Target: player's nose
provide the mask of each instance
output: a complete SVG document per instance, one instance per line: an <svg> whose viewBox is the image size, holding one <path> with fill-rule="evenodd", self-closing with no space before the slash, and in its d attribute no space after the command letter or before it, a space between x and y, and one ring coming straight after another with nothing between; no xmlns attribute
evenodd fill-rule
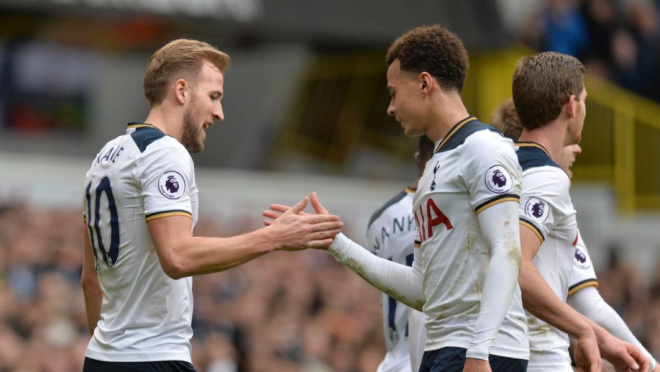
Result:
<svg viewBox="0 0 660 372"><path fill-rule="evenodd" d="M390 116L395 116L395 109L392 103L390 103L389 107L388 105L387 114Z"/></svg>
<svg viewBox="0 0 660 372"><path fill-rule="evenodd" d="M220 107L213 111L213 115L214 119L220 121L224 121L224 113L222 108L220 105Z"/></svg>

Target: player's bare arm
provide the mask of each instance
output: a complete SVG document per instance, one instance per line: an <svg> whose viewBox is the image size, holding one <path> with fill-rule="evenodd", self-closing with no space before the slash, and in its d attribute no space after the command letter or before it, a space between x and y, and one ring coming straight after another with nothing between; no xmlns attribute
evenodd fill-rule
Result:
<svg viewBox="0 0 660 372"><path fill-rule="evenodd" d="M576 350L576 362L581 370L599 370L603 367L600 358L599 347L605 358L620 368L639 370L639 365L646 370L638 357L639 351L629 349L610 336L593 327L595 325L557 297L533 264L532 260L541 246L541 242L535 232L526 226L521 225L520 232L523 260L519 279L525 308L537 317L574 337L579 341Z"/></svg>
<svg viewBox="0 0 660 372"><path fill-rule="evenodd" d="M651 371L658 370L658 363L654 360L652 355L646 350L632 333L618 313L609 305L603 299L595 286L589 286L580 290L568 296L568 304L589 319L602 327L613 336L632 344L638 348L645 356L649 361Z"/></svg>
<svg viewBox="0 0 660 372"><path fill-rule="evenodd" d="M99 281L98 275L95 268L95 261L93 255L93 248L91 244L86 222L83 227L83 266L81 278L81 282L84 296L88 330L90 335L92 335L100 318L101 308L103 297L103 293Z"/></svg>
<svg viewBox="0 0 660 372"><path fill-rule="evenodd" d="M192 220L184 216L172 216L149 221L148 226L162 266L166 274L174 279L226 270L242 264L274 250L299 250L309 248L327 248L340 230L343 224L336 215L302 215L298 214L306 205L308 201L306 197L297 204L283 213L281 217L270 226L244 235L227 238L195 237L190 235Z"/></svg>

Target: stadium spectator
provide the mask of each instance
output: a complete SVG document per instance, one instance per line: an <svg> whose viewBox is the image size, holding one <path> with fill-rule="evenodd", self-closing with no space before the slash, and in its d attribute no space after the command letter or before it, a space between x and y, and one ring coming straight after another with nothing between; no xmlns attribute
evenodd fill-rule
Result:
<svg viewBox="0 0 660 372"><path fill-rule="evenodd" d="M556 51L577 57L584 63L590 74L609 80L625 88L660 102L660 94L657 87L660 83L660 73L657 68L660 63L660 3L649 0L628 1L606 0L547 0L540 12L529 14L518 31L518 39L523 43L539 51Z"/></svg>
<svg viewBox="0 0 660 372"><path fill-rule="evenodd" d="M373 372L385 353L382 341L382 327L376 291L342 265L338 265L323 252L312 251L292 254L274 254L230 271L195 278L195 302L193 350L194 363L199 372L267 371L284 370L316 372L329 372L343 364L350 371ZM80 235L79 210L68 211L35 209L20 203L0 205L0 250L0 372L66 372L82 370L85 349L89 341L78 275L68 277L67 272L80 272L78 240ZM597 272L601 294L624 318L635 334L656 358L660 358L660 273L646 281L635 268L618 256L612 256L611 263ZM205 216L198 228L203 235L234 235L239 232L225 229ZM24 280L33 283L34 291L31 297L21 297L16 293L25 285ZM17 267L29 275L9 277ZM68 256L68 249L76 250L76 256ZM333 362L333 358L342 356L342 362ZM341 290L334 284L341 280ZM277 335L279 329L288 332Z"/></svg>

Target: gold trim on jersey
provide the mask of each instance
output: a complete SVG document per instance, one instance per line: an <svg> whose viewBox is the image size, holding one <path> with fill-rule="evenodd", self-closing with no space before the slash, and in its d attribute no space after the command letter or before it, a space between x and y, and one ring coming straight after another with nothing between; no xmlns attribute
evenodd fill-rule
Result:
<svg viewBox="0 0 660 372"><path fill-rule="evenodd" d="M545 239L544 239L543 235L535 225L529 222L524 220L525 219L520 219L518 223L527 227L533 231L538 237L540 239L541 243L543 243Z"/></svg>
<svg viewBox="0 0 660 372"><path fill-rule="evenodd" d="M145 127L149 127L156 128L154 125L148 124L129 124L127 127L127 129L135 129Z"/></svg>
<svg viewBox="0 0 660 372"><path fill-rule="evenodd" d="M568 293L568 297L575 293L584 288L591 286L598 288L599 285L596 279L591 279L584 281L569 289Z"/></svg>
<svg viewBox="0 0 660 372"><path fill-rule="evenodd" d="M165 211L153 213L146 216L146 220L147 222L151 221L155 219L173 216L185 216L190 218L193 219L193 218L192 214L186 211L180 210L172 210L168 211Z"/></svg>
<svg viewBox="0 0 660 372"><path fill-rule="evenodd" d="M414 242L414 248L421 248L421 242L416 240Z"/></svg>
<svg viewBox="0 0 660 372"><path fill-rule="evenodd" d="M518 147L534 147L539 149L543 151L546 155L552 159L552 158L549 153L545 147L535 142L529 142L524 141L520 142L515 142L514 145Z"/></svg>
<svg viewBox="0 0 660 372"><path fill-rule="evenodd" d="M500 195L485 202L480 205L476 208L475 207L475 212L477 215L486 209L495 205L505 202L509 201L513 201L520 204L520 196L513 194L503 194L505 195Z"/></svg>
<svg viewBox="0 0 660 372"><path fill-rule="evenodd" d="M450 130L442 141L438 146L434 152L434 153L438 153L439 151L446 142L461 128L467 123L473 121L477 120L477 118L473 116L470 116L457 124L453 127Z"/></svg>
<svg viewBox="0 0 660 372"><path fill-rule="evenodd" d="M415 194L417 190L418 189L411 188L409 187L405 189L405 193L406 192L410 194Z"/></svg>

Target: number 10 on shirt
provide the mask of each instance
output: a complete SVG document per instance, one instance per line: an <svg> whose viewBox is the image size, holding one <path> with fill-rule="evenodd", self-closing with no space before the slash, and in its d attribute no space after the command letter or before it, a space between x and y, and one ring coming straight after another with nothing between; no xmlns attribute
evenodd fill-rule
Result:
<svg viewBox="0 0 660 372"><path fill-rule="evenodd" d="M87 224L96 264L96 270L99 271L100 267L97 250L101 253L103 260L109 269L114 267L117 262L119 251L119 240L120 234L118 213L109 178L104 176L94 190L92 196L93 182L90 182L86 188L87 214ZM101 199L104 194L107 199L107 207L109 215L110 237L110 241L109 250L106 250L106 246L103 241L101 218Z"/></svg>

